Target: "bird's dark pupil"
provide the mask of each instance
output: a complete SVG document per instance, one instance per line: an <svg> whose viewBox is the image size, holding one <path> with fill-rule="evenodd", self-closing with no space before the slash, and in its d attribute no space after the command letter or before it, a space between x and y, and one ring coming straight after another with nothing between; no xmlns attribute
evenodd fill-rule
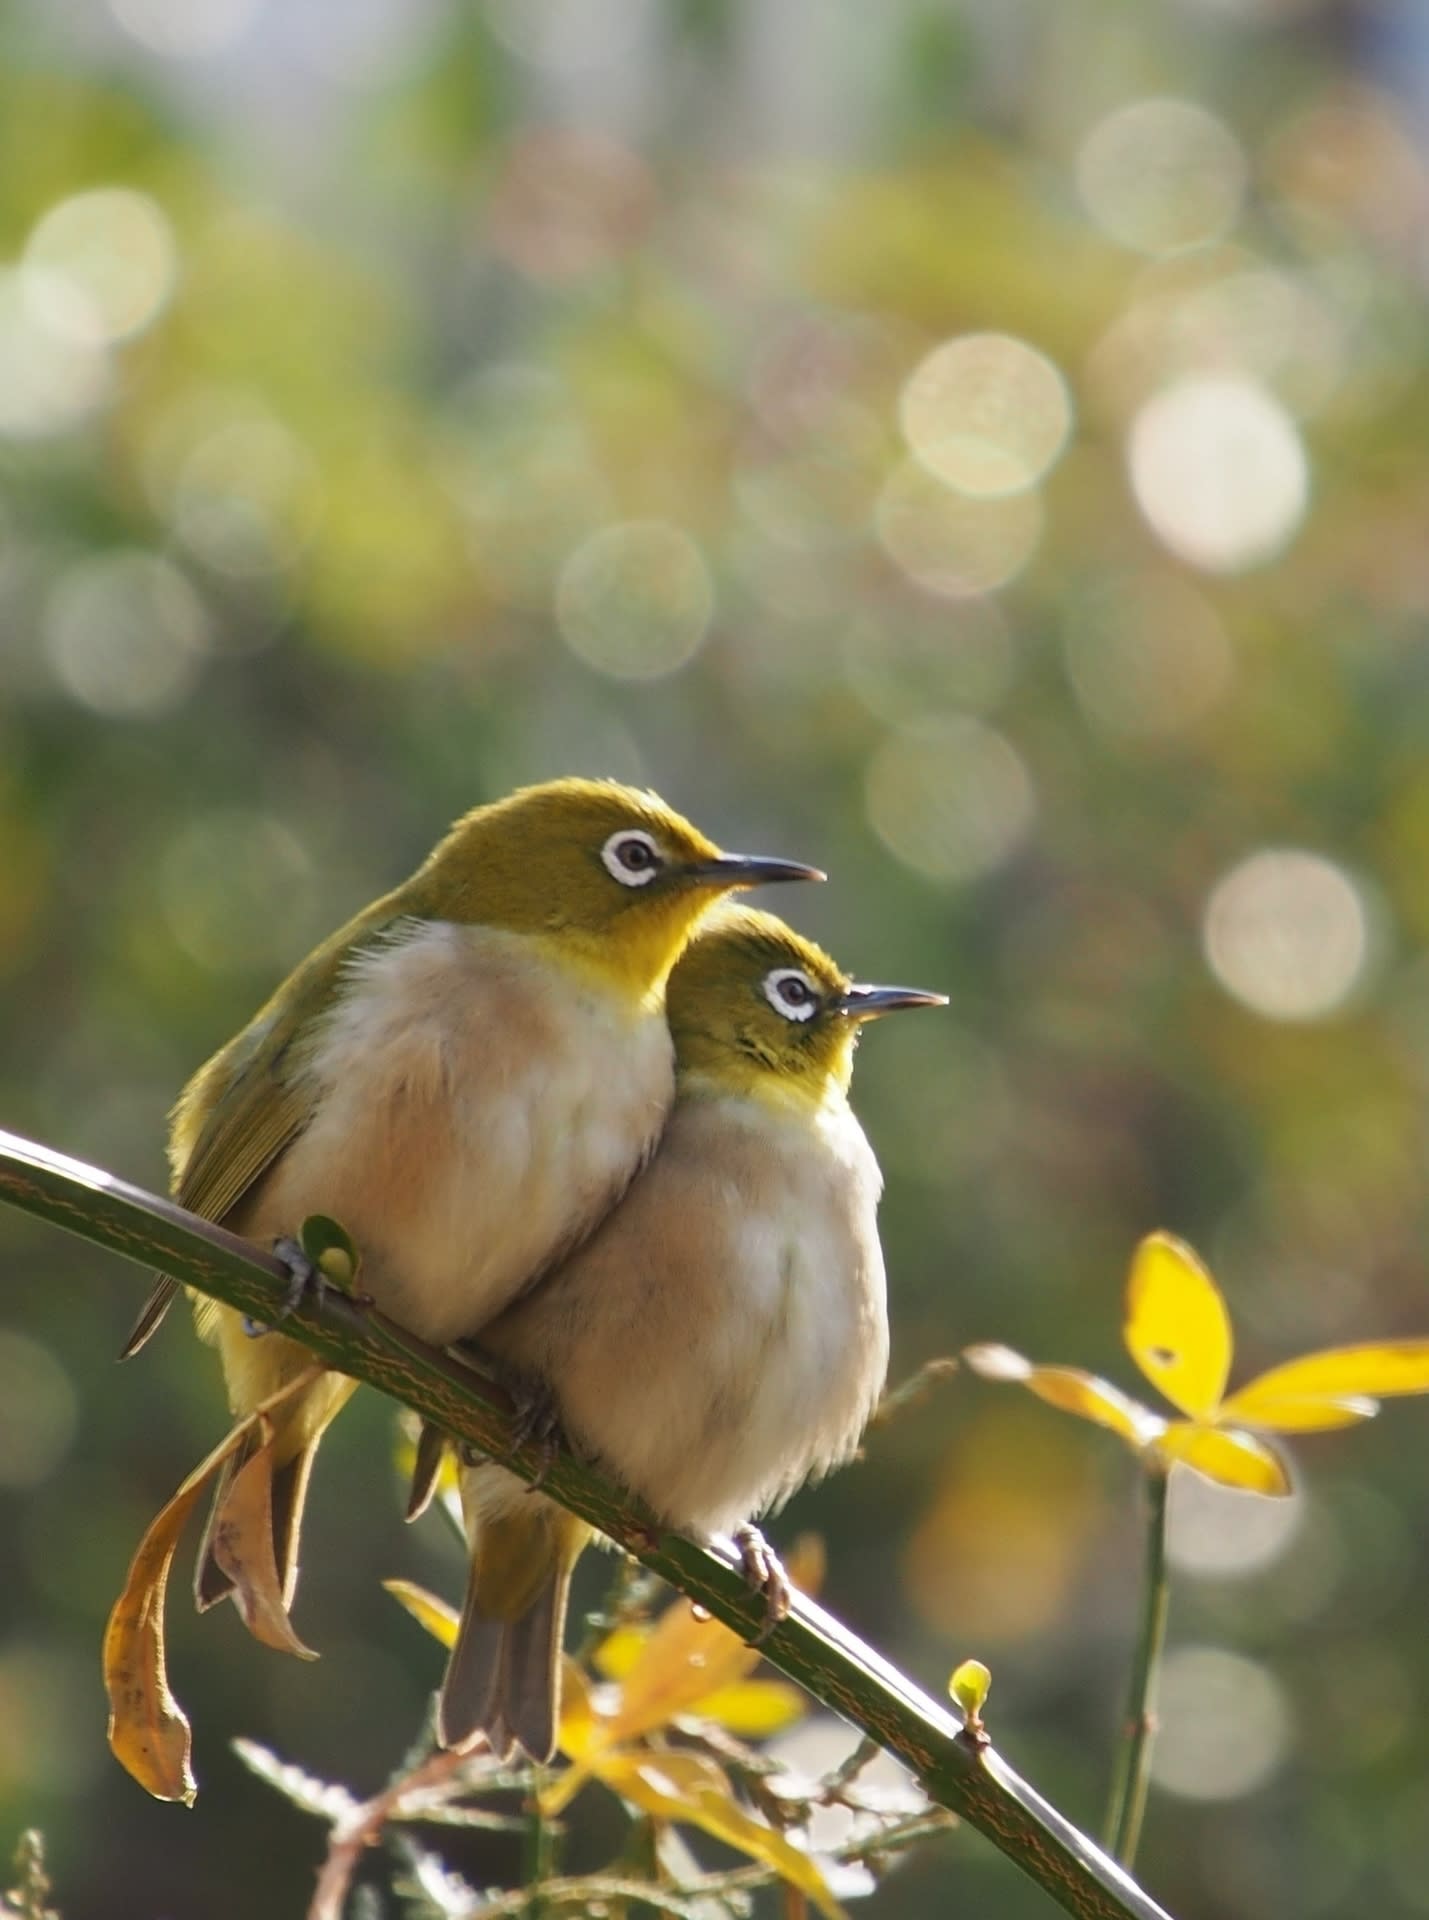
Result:
<svg viewBox="0 0 1429 1920"><path fill-rule="evenodd" d="M808 990L803 982L797 979L789 979L784 986L784 996L792 1005L803 1005L808 1000Z"/></svg>
<svg viewBox="0 0 1429 1920"><path fill-rule="evenodd" d="M646 868L654 862L653 850L644 842L637 840L628 840L620 848L620 858L627 869L636 870Z"/></svg>

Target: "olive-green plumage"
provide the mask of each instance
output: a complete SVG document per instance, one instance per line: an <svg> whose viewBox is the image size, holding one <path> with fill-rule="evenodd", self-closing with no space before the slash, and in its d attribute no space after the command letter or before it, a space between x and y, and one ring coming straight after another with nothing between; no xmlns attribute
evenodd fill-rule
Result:
<svg viewBox="0 0 1429 1920"><path fill-rule="evenodd" d="M668 984L666 1013L681 1081L705 1074L725 1088L784 1103L802 1101L817 1106L849 1089L860 1025L840 1011L839 999L852 983L823 950L769 914L728 909L707 923L708 937L692 942ZM820 999L807 1018L790 1017L806 1010L777 1008L763 984L770 975L786 970L803 973Z"/></svg>
<svg viewBox="0 0 1429 1920"><path fill-rule="evenodd" d="M588 1241L485 1328L480 1341L503 1363L548 1393L576 1449L599 1460L666 1522L701 1536L742 1525L851 1453L882 1386L887 1350L884 1274L877 1233L878 1167L846 1099L860 1023L893 1008L941 1003L941 995L855 985L825 953L768 914L725 908L704 922L673 971L666 1000L678 1071L675 1105L652 1162ZM459 1634L439 1699L439 1734L450 1745L484 1731L498 1752L515 1739L537 1760L548 1756L558 1717L559 1629L572 1567L588 1536L498 1465L478 1465L463 1473L463 1500L473 1544L473 1572Z"/></svg>
<svg viewBox="0 0 1429 1920"><path fill-rule="evenodd" d="M420 1336L441 1342L479 1327L602 1217L652 1148L672 1096L670 1045L662 1011L665 980L699 917L721 893L766 880L821 877L791 863L728 855L655 796L610 782L567 779L523 790L460 819L410 879L359 914L301 963L251 1022L192 1078L174 1110L170 1147L174 1194L183 1205L262 1243L293 1233L310 1212L341 1220L362 1252L362 1286ZM313 1448L352 1386L330 1375L279 1414L272 1451L275 1569L290 1601L302 1504ZM244 1415L310 1362L305 1350L276 1334L254 1341L231 1311L196 1302L199 1331L220 1349L233 1412ZM153 1331L178 1288L161 1278L125 1350L133 1353ZM198 1576L201 1604L222 1596L230 1580L205 1551Z"/></svg>

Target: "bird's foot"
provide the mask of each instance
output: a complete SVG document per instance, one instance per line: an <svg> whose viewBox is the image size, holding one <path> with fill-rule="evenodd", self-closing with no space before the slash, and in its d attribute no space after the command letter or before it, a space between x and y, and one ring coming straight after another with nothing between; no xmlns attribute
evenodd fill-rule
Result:
<svg viewBox="0 0 1429 1920"><path fill-rule="evenodd" d="M531 1483L531 1491L539 1489L547 1477L560 1451L564 1438L558 1406L554 1395L546 1383L527 1378L509 1378L503 1382L513 1402L512 1435L508 1456L530 1444L539 1448L541 1463L536 1477Z"/></svg>
<svg viewBox="0 0 1429 1920"><path fill-rule="evenodd" d="M460 1342L461 1358L484 1376L500 1386L512 1403L510 1444L498 1458L506 1460L527 1445L539 1446L542 1464L531 1489L542 1486L565 1440L556 1398L545 1382L506 1366L473 1343ZM466 1465L478 1464L492 1457L464 1442L458 1444L459 1456Z"/></svg>
<svg viewBox="0 0 1429 1920"><path fill-rule="evenodd" d="M464 1338L453 1341L444 1350L464 1366L484 1378L495 1381L504 1387L508 1386L507 1375L493 1355L483 1348L476 1338Z"/></svg>
<svg viewBox="0 0 1429 1920"><path fill-rule="evenodd" d="M296 1240L285 1236L274 1240L272 1252L285 1269L288 1277L283 1296L271 1322L258 1321L246 1316L243 1321L244 1330L250 1337L257 1338L269 1333L291 1316L305 1301L310 1300L317 1306L321 1305L329 1283L319 1268L308 1256Z"/></svg>
<svg viewBox="0 0 1429 1920"><path fill-rule="evenodd" d="M765 1622L754 1643L760 1645L789 1614L793 1590L781 1561L757 1527L747 1524L734 1530L733 1539L739 1551L745 1580L754 1592L763 1596L765 1601Z"/></svg>

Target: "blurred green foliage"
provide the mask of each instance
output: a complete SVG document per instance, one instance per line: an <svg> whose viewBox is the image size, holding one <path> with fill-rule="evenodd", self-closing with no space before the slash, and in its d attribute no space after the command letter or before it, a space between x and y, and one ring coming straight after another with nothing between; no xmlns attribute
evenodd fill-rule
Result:
<svg viewBox="0 0 1429 1920"><path fill-rule="evenodd" d="M1312 1L760 7L723 0L425 0L420 4L10 0L0 27L0 1108L5 1124L155 1186L172 1094L318 936L405 872L455 813L520 781L576 770L647 780L721 838L820 861L835 883L794 910L855 971L947 989L948 1016L869 1037L855 1093L884 1165L897 1375L975 1338L1114 1373L1118 1291L1134 1240L1167 1225L1208 1254L1234 1308L1246 1373L1311 1345L1426 1330L1424 1085L1429 1071L1429 680L1424 665L1429 389L1422 236L1429 181L1411 123L1364 69L1392 9ZM379 1590L392 1574L455 1591L449 1542L400 1525L388 1407L357 1403L332 1436L317 1482L298 1626L325 1657L301 1672L249 1642L236 1619L174 1611L172 1666L197 1728L196 1812L147 1804L104 1751L98 1634L142 1525L223 1425L214 1367L176 1325L130 1369L111 1364L144 1282L8 1217L0 1356L0 1827L42 1826L65 1920L194 1909L220 1920L304 1897L316 1841L226 1750L237 1733L368 1792L407 1746L439 1660ZM1361 1435L1296 1444L1302 1494L1278 1533L1235 1497L1178 1486L1167 1730L1141 1866L1172 1911L1416 1914L1428 1904L1423 1412L1405 1406ZM871 1437L866 1461L795 1505L830 1541L829 1604L931 1687L972 1652L996 1671L998 1741L1073 1819L1096 1821L1131 1627L1139 1543L1129 1462L1044 1409L962 1377ZM1042 1912L1042 1899L965 1835L879 1892L881 1912ZM455 1836L451 1855L479 1882L517 1871L497 1837ZM928 355L973 333L998 336L972 371Z"/></svg>

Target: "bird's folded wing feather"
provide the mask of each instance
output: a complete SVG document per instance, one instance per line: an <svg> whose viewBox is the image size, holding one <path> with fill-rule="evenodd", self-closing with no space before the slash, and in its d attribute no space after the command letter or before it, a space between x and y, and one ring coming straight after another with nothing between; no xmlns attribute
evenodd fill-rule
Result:
<svg viewBox="0 0 1429 1920"><path fill-rule="evenodd" d="M221 1223L311 1119L316 1092L303 1073L304 1053L294 1036L311 1034L313 1024L340 992L344 970L354 953L385 935L402 916L371 909L311 954L285 988L281 1009L273 1000L189 1082L175 1110L171 1152L175 1167L174 1199L199 1217ZM137 1352L159 1325L181 1286L171 1276L160 1275L123 1349L123 1358Z"/></svg>

